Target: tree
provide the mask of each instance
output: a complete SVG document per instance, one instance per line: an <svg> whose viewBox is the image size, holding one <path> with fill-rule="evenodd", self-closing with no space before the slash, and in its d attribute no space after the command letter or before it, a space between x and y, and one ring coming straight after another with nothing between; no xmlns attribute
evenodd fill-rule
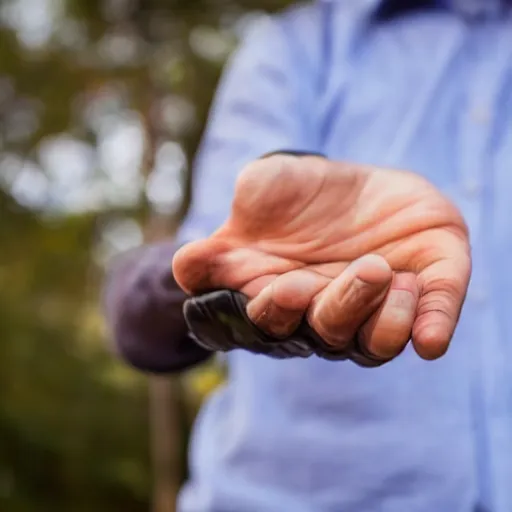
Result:
<svg viewBox="0 0 512 512"><path fill-rule="evenodd" d="M282 8L290 1L168 0L4 0L0 2L0 284L0 509L12 511L147 511L150 498L152 474L148 451L147 380L116 361L105 349L105 334L100 312L100 286L104 267L116 253L141 242L149 217L153 216L165 232L172 232L184 214L190 198L191 164L202 132L211 98L223 65L247 21L259 11ZM194 393L194 382L217 382L217 371L208 366L187 376L182 382L185 393L176 403L193 412L202 398ZM182 424L184 441L189 421ZM185 467L175 473L182 479Z"/></svg>

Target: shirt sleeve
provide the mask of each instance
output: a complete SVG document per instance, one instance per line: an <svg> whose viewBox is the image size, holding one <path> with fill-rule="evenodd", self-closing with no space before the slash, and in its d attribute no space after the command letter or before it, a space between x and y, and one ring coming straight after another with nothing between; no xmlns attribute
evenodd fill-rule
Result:
<svg viewBox="0 0 512 512"><path fill-rule="evenodd" d="M277 17L266 17L256 23L248 33L242 46L229 62L213 103L204 137L195 164L194 182L191 207L178 235L180 243L207 237L221 225L229 214L237 176L245 165L265 154L279 150L311 150L312 140L307 138L305 127L307 123L302 107L305 97L301 95L301 66L297 59L291 33L294 25L294 14Z"/></svg>
<svg viewBox="0 0 512 512"><path fill-rule="evenodd" d="M177 247L172 241L167 241L135 249L121 256L110 270L107 276L103 301L106 320L115 353L132 366L141 371L158 374L178 372L211 358L212 352L204 349L190 339L182 310L186 295L179 287L173 277L171 270L171 262Z"/></svg>
<svg viewBox="0 0 512 512"><path fill-rule="evenodd" d="M240 49L229 62L216 94L208 123L195 165L193 197L191 208L175 242L143 247L120 259L110 272L105 288L105 312L115 350L123 359L140 370L160 373L180 371L207 358L211 354L194 343L188 335L182 312L185 295L177 286L172 274L171 263L175 249L184 243L206 237L216 230L229 214L236 178L244 165L264 154L281 149L307 149L303 143L301 111L298 100L296 68L291 58L285 20L281 18L266 18L250 31Z"/></svg>

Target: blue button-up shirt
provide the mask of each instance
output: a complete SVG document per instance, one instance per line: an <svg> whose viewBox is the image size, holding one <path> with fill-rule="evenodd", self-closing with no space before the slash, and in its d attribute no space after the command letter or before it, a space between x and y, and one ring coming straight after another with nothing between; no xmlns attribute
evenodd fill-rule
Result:
<svg viewBox="0 0 512 512"><path fill-rule="evenodd" d="M228 67L218 92L198 161L193 205L179 236L182 241L208 236L227 217L236 176L244 164L267 152L283 148L323 152L331 158L413 170L430 179L460 207L470 228L475 266L466 304L449 354L437 362L424 362L410 348L391 364L378 369L362 369L349 362L329 362L319 359L278 361L237 351L229 355L230 382L213 396L201 412L192 438L191 479L180 497L181 512L499 512L512 512L512 229L512 19L505 2L486 0L417 1L326 0L294 9L258 23Z"/></svg>

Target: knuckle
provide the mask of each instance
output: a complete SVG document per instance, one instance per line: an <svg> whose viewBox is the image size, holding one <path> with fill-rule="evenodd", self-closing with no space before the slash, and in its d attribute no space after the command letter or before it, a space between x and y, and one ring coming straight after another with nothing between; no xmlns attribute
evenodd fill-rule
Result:
<svg viewBox="0 0 512 512"><path fill-rule="evenodd" d="M422 292L422 299L419 308L419 314L421 314L423 309L426 311L430 311L437 310L444 313L453 308L454 302L458 302L458 298L464 293L464 285L459 279L447 277L432 279L424 285Z"/></svg>

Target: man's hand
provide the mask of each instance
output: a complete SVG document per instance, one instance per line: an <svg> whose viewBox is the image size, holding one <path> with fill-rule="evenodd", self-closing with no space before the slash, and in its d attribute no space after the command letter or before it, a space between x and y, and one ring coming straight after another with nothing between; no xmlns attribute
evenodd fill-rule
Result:
<svg viewBox="0 0 512 512"><path fill-rule="evenodd" d="M411 338L418 354L425 359L434 359L443 355L447 349L457 323L467 289L471 270L470 248L465 223L456 207L425 179L413 173L334 162L322 158L278 155L251 163L241 174L238 180L230 217L222 227L208 239L187 245L176 254L173 264L174 275L182 288L192 294L217 289L239 290L250 298L247 312L252 321L266 332L278 337L286 337L294 331L305 315L311 327L331 346L343 349L357 336L367 351L381 358L392 358L400 353Z"/></svg>

